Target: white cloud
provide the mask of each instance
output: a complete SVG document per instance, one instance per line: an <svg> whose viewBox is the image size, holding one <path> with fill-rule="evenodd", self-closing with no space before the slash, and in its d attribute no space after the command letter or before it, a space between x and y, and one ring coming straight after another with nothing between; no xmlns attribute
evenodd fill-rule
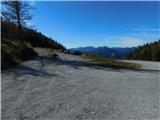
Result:
<svg viewBox="0 0 160 120"><path fill-rule="evenodd" d="M113 36L108 36L107 39L106 39L101 43L107 46L114 47L130 47L142 45L149 42L154 41L156 41L160 39L160 32L158 32L160 29L158 28L154 28L150 29L152 28L148 29L147 28L143 29L138 29L141 31L136 31L135 33L135 31L130 33L126 33L121 35ZM154 32L155 31L157 32Z"/></svg>
<svg viewBox="0 0 160 120"><path fill-rule="evenodd" d="M152 34L144 33L142 35L146 37L158 39L156 38L160 38L160 35L156 34Z"/></svg>
<svg viewBox="0 0 160 120"><path fill-rule="evenodd" d="M28 1L30 5L33 6L34 6L36 1L32 0L28 0L27 3ZM22 0L25 1L27 0Z"/></svg>
<svg viewBox="0 0 160 120"><path fill-rule="evenodd" d="M76 45L78 44L70 43L63 43L63 46L64 44L67 49L72 48L73 48L80 47Z"/></svg>
<svg viewBox="0 0 160 120"><path fill-rule="evenodd" d="M141 45L143 45L145 43L144 40L138 38L127 36L112 36L108 37L105 41L105 45L107 46L114 47L135 47Z"/></svg>
<svg viewBox="0 0 160 120"><path fill-rule="evenodd" d="M140 28L133 29L133 31L142 32L160 32L160 28L151 28L139 27Z"/></svg>
<svg viewBox="0 0 160 120"><path fill-rule="evenodd" d="M144 44L144 41L138 38L128 37L122 37L120 41L119 40L119 44L121 44L121 46L127 47L130 46L128 47L132 46L130 47L135 46L136 46Z"/></svg>
<svg viewBox="0 0 160 120"><path fill-rule="evenodd" d="M140 39L142 39L147 42L154 41L158 41L156 40L160 39L160 34L151 33L147 32L141 32L137 33L128 33L125 35L130 36L138 38L137 37Z"/></svg>

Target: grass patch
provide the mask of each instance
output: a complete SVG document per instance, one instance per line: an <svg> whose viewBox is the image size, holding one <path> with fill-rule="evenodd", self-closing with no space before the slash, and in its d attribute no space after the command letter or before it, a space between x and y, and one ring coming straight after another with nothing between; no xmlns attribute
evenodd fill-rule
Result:
<svg viewBox="0 0 160 120"><path fill-rule="evenodd" d="M92 55L89 54L85 55L85 57L86 58L93 61L101 64L107 67L121 68L134 69L142 67L141 66L141 65L133 63L129 63L125 62L117 61L112 58L107 58L107 59L102 57L98 55Z"/></svg>
<svg viewBox="0 0 160 120"><path fill-rule="evenodd" d="M22 62L26 60L28 60L32 58L38 54L33 50L31 45L29 44L31 43L26 42L10 40L6 39L2 39L1 42L1 69L4 70L9 69L7 68L11 68L15 66L16 66Z"/></svg>

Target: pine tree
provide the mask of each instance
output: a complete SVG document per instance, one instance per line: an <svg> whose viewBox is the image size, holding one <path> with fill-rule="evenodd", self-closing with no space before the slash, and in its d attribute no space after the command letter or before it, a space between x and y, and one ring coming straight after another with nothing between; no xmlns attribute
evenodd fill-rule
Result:
<svg viewBox="0 0 160 120"><path fill-rule="evenodd" d="M27 22L32 19L32 17L29 13L29 12L32 8L31 4L29 2L25 1L19 1L21 0L16 1L12 1L6 0L8 1L2 1L2 12L1 12L3 19L4 19L9 22L11 22L17 24L20 29L22 29L22 27L26 26Z"/></svg>
<svg viewBox="0 0 160 120"><path fill-rule="evenodd" d="M127 55L126 56L127 59L133 59L144 60L159 61L160 61L160 40L156 42L153 42L152 44L152 42L148 44L146 44L137 48L137 50L131 53L130 53Z"/></svg>

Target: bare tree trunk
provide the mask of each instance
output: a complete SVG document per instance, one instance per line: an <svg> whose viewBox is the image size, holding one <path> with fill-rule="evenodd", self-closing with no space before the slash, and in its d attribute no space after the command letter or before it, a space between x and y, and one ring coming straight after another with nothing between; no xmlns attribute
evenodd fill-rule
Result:
<svg viewBox="0 0 160 120"><path fill-rule="evenodd" d="M18 1L16 1L16 9L17 17L17 21L19 29L23 29L22 28L20 20L20 12L19 14L20 10L19 11L20 7L20 2Z"/></svg>

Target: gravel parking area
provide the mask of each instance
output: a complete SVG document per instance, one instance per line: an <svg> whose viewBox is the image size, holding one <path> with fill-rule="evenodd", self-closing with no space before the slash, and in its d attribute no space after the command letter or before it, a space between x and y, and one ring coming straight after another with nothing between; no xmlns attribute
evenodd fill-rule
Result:
<svg viewBox="0 0 160 120"><path fill-rule="evenodd" d="M119 69L106 68L102 67L97 64L88 61L78 56L69 55L61 53L56 53L61 57L57 60L50 59L44 54L24 63L18 67L6 71L1 74L2 80L2 120L159 120L159 104L160 106L159 97L159 90L160 86L159 82L160 78L160 63L156 62L130 61L141 64L142 68L137 70Z"/></svg>

